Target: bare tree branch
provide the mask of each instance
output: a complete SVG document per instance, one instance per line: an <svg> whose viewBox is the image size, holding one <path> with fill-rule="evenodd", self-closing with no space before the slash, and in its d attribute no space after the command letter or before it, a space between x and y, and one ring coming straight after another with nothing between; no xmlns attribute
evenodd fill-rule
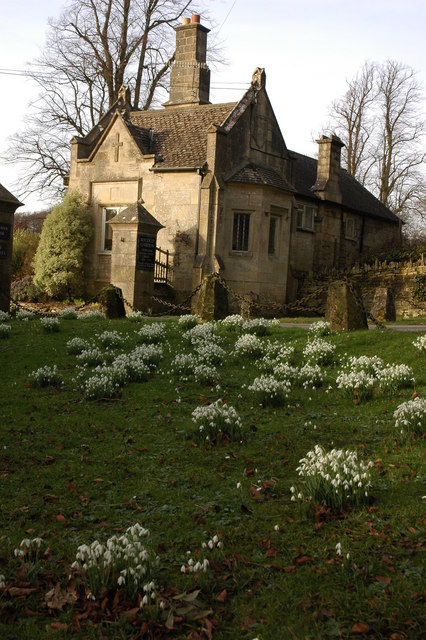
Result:
<svg viewBox="0 0 426 640"><path fill-rule="evenodd" d="M63 179L68 175L69 155L69 141L74 135L83 136L89 132L117 99L120 88L124 83L134 92L133 109L147 109L158 102L161 91L165 87L174 53L175 39L173 27L178 25L185 11L198 11L197 0L68 0L59 18L50 20L46 44L40 57L31 68L33 78L40 88L39 98L30 106L24 131L13 135L4 157L11 163L24 163L25 170L14 190L22 197L26 194L38 192L46 196L56 196L63 191Z"/></svg>
<svg viewBox="0 0 426 640"><path fill-rule="evenodd" d="M366 62L357 76L348 83L348 90L344 97L333 103L331 111L333 126L346 145L344 157L348 172L373 191L380 201L406 221L413 216L425 216L426 168L426 155L425 148L426 126L424 118L424 98L414 70L400 62L389 60L382 64Z"/></svg>

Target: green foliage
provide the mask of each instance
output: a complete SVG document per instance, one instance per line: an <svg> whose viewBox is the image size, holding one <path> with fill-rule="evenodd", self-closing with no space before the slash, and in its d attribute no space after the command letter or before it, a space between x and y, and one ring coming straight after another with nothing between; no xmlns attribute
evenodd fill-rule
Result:
<svg viewBox="0 0 426 640"><path fill-rule="evenodd" d="M426 301L426 274L416 273L414 278L413 295L414 299L418 300L422 302Z"/></svg>
<svg viewBox="0 0 426 640"><path fill-rule="evenodd" d="M18 229L14 231L13 240L12 265L12 279L19 278L33 274L33 262L40 238L40 233L35 233L27 229Z"/></svg>
<svg viewBox="0 0 426 640"><path fill-rule="evenodd" d="M93 232L92 220L83 200L83 196L75 190L66 194L62 203L56 206L46 218L34 262L36 284L40 286L51 296L57 298L69 298L73 295L80 294L83 282L83 274L85 250Z"/></svg>
<svg viewBox="0 0 426 640"><path fill-rule="evenodd" d="M37 302L44 302L47 296L45 292L34 281L33 276L29 275L18 280L14 280L11 284L11 298L16 301Z"/></svg>

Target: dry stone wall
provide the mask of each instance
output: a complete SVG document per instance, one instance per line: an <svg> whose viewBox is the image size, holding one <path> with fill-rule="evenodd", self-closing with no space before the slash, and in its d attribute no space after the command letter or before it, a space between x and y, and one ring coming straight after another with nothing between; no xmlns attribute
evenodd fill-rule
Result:
<svg viewBox="0 0 426 640"><path fill-rule="evenodd" d="M425 288L426 274L426 268L423 257L417 263L381 263L377 262L373 265L364 265L350 269L344 272L332 271L318 275L314 278L306 278L299 287L297 298L300 299L310 295L311 299L310 305L317 309L319 315L324 315L326 307L327 289L323 286L328 282L332 282L346 276L352 279L359 286L366 311L370 311L373 305L376 288L389 288L393 294L397 316L412 318L426 316L426 292ZM318 296L315 292L322 288Z"/></svg>

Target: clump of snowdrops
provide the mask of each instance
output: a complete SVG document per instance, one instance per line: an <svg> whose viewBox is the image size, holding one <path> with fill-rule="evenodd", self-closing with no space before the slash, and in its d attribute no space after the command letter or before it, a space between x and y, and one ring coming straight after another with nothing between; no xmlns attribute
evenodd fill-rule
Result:
<svg viewBox="0 0 426 640"><path fill-rule="evenodd" d="M104 543L96 540L89 545L83 544L78 547L75 560L71 568L89 588L88 598L95 598L103 587L114 590L123 588L131 599L136 598L137 594L145 594L141 602L142 606L155 602L157 595L156 579L160 564L160 559L153 552L149 544L150 531L137 523L126 529L121 536L113 535Z"/></svg>
<svg viewBox="0 0 426 640"><path fill-rule="evenodd" d="M320 320L311 324L309 330L309 334L312 335L321 337L322 336L326 336L331 334L331 330L330 323L327 321Z"/></svg>
<svg viewBox="0 0 426 640"><path fill-rule="evenodd" d="M145 343L156 344L160 343L164 341L166 337L166 328L165 323L155 323L147 324L143 325L136 334L139 342Z"/></svg>
<svg viewBox="0 0 426 640"><path fill-rule="evenodd" d="M309 451L299 462L297 472L303 483L303 491L295 486L291 487L292 501L309 499L309 501L329 507L333 510L340 510L349 505L359 505L367 501L372 484L370 470L373 465L372 462L365 463L358 459L357 452L350 450L340 450L336 449L326 452L320 445L316 445L313 450Z"/></svg>
<svg viewBox="0 0 426 640"><path fill-rule="evenodd" d="M40 324L42 328L45 333L49 333L58 332L60 328L60 323L58 318L56 317L43 317L41 318L40 319Z"/></svg>
<svg viewBox="0 0 426 640"><path fill-rule="evenodd" d="M184 315L180 316L178 320L178 327L183 331L187 331L191 329L196 326L199 322L199 317L193 314L186 314Z"/></svg>
<svg viewBox="0 0 426 640"><path fill-rule="evenodd" d="M8 338L10 336L11 330L11 326L7 324L3 323L1 323L0 326L0 339Z"/></svg>
<svg viewBox="0 0 426 640"><path fill-rule="evenodd" d="M336 346L319 337L314 337L314 339L308 341L303 351L303 355L308 361L326 366L332 365L334 361L334 354Z"/></svg>
<svg viewBox="0 0 426 640"><path fill-rule="evenodd" d="M75 309L71 307L63 309L59 312L59 318L65 320L72 320L77 319L78 315Z"/></svg>
<svg viewBox="0 0 426 640"><path fill-rule="evenodd" d="M215 402L208 405L196 407L192 413L192 420L196 427L196 431L194 435L196 438L207 443L215 443L220 440L241 441L242 437L242 422L240 417L234 407L226 404L220 398Z"/></svg>
<svg viewBox="0 0 426 640"><path fill-rule="evenodd" d="M399 433L404 438L411 437L422 436L426 430L426 398L415 397L416 398L400 404L395 411L393 415L395 420L395 426Z"/></svg>
<svg viewBox="0 0 426 640"><path fill-rule="evenodd" d="M413 342L414 347L420 351L420 353L426 354L426 332L425 334L418 336L416 340L414 341Z"/></svg>
<svg viewBox="0 0 426 640"><path fill-rule="evenodd" d="M63 380L58 370L57 365L50 366L46 365L32 372L29 376L31 386L37 388L51 386L58 387L63 384Z"/></svg>
<svg viewBox="0 0 426 640"><path fill-rule="evenodd" d="M241 358L256 358L262 356L264 349L263 343L257 336L249 334L245 334L240 337L236 341L234 346L233 353L236 357Z"/></svg>
<svg viewBox="0 0 426 640"><path fill-rule="evenodd" d="M254 393L262 406L282 406L285 402L291 390L291 384L290 380L283 378L278 379L271 375L262 375L254 379L252 384L248 386L248 390Z"/></svg>

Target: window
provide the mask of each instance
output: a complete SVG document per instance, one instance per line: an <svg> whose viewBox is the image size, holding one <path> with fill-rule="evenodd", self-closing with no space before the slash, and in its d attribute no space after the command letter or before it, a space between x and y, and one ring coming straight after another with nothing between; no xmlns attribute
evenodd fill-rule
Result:
<svg viewBox="0 0 426 640"><path fill-rule="evenodd" d="M277 251L277 243L279 227L279 222L280 218L276 215L270 215L269 237L268 242L268 255L276 255Z"/></svg>
<svg viewBox="0 0 426 640"><path fill-rule="evenodd" d="M307 230L314 231L314 226L315 208L311 206L305 205L299 205L297 212L297 228Z"/></svg>
<svg viewBox="0 0 426 640"><path fill-rule="evenodd" d="M250 222L250 214L246 213L235 213L233 223L232 250L237 251L248 251L249 230Z"/></svg>
<svg viewBox="0 0 426 640"><path fill-rule="evenodd" d="M101 239L101 243L100 250L104 252L110 252L112 249L112 230L111 225L106 223L114 217L121 209L120 207L110 207L102 209L102 218Z"/></svg>
<svg viewBox="0 0 426 640"><path fill-rule="evenodd" d="M353 218L347 218L345 224L345 235L346 239L355 239L356 235L355 223L355 219Z"/></svg>

